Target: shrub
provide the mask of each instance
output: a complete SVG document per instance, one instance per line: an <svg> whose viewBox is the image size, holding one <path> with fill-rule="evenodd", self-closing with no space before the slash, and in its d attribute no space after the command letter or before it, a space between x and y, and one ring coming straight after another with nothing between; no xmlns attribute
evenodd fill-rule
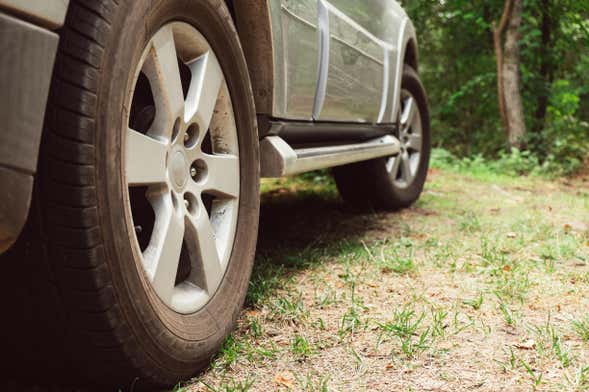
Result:
<svg viewBox="0 0 589 392"><path fill-rule="evenodd" d="M581 101L580 95L581 88L571 86L570 81L561 80L554 83L550 105L548 109L547 125L540 135L532 139L531 147L542 159L541 171L547 174L559 176L572 174L582 168L589 154L589 124L576 117Z"/></svg>

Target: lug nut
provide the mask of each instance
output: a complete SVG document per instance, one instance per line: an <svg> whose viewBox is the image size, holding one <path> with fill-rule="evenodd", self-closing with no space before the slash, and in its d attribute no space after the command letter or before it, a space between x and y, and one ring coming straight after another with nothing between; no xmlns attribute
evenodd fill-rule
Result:
<svg viewBox="0 0 589 392"><path fill-rule="evenodd" d="M185 198L184 203L186 208L189 209L190 209L190 201L186 199Z"/></svg>
<svg viewBox="0 0 589 392"><path fill-rule="evenodd" d="M194 178L196 177L198 173L196 168L193 166L192 168L191 166L190 173L191 177Z"/></svg>

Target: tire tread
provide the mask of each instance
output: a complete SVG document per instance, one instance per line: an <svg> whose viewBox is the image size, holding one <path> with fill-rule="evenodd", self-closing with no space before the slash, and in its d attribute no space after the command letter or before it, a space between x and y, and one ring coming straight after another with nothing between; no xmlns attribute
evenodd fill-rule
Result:
<svg viewBox="0 0 589 392"><path fill-rule="evenodd" d="M53 319L52 329L61 335L64 348L62 356L66 358L69 352L80 352L74 345L81 345L91 354L86 364L68 363L74 369L78 369L81 382L91 378L97 383L114 381L124 385L128 380L128 374L139 374L126 354L125 347L133 337L129 327L123 323L109 276L101 229L98 224L97 190L95 186L96 138L97 93L102 75L100 70L117 4L110 0L73 0L70 4L58 52L47 112L46 128L40 162L40 184L36 190L42 213L38 213L41 224L45 221L52 229L47 232L49 250L47 257L42 257L46 267L40 269L38 276L48 271L44 278L54 287L55 294L46 298L51 308L59 309L63 317ZM98 380L92 368L110 368L109 379ZM114 358L117 368L110 366Z"/></svg>

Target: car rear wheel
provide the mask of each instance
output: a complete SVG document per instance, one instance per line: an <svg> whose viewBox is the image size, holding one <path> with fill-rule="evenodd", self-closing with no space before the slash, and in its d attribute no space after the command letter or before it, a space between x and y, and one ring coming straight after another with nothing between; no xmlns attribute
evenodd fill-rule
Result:
<svg viewBox="0 0 589 392"><path fill-rule="evenodd" d="M399 108L398 128L395 135L401 143L401 151L397 156L377 159L338 167L333 169L333 174L340 194L345 201L357 207L364 208L368 207L380 209L395 210L409 207L418 199L423 189L427 176L430 152L431 147L429 113L425 91L417 73L410 67L406 65L403 72Z"/></svg>
<svg viewBox="0 0 589 392"><path fill-rule="evenodd" d="M72 1L61 41L52 90L35 199L37 207L18 246L8 254L14 274L30 276L29 282L5 283L19 294L20 304L12 307L25 323L9 332L24 338L12 347L22 368L45 365L51 377L72 382L128 389L169 386L205 367L233 327L246 293L254 257L259 210L259 155L254 105L247 68L229 12L221 0L147 0L127 1ZM22 340L35 340L31 347Z"/></svg>

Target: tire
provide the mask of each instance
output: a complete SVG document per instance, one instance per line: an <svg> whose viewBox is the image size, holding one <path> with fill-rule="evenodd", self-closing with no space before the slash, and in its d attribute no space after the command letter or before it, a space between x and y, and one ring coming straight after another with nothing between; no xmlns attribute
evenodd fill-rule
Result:
<svg viewBox="0 0 589 392"><path fill-rule="evenodd" d="M401 102L399 120L399 129L396 136L402 141L401 161L397 158L382 158L333 168L333 174L340 194L345 201L356 208L371 208L389 210L397 210L410 207L418 199L422 192L427 177L431 145L430 120L426 93L417 73L409 66L405 64L402 77ZM404 124L404 116L408 107L408 99L412 99L417 104L416 123ZM405 156L413 167L403 171ZM407 172L411 174L405 179L403 172ZM419 128L420 132L415 131Z"/></svg>
<svg viewBox="0 0 589 392"><path fill-rule="evenodd" d="M52 85L33 204L28 224L17 245L0 260L7 270L2 279L2 305L11 320L2 324L3 336L11 336L6 356L14 358L12 369L27 374L27 379L98 386L104 390L135 390L171 386L205 368L235 324L247 290L254 258L259 212L259 147L253 98L246 63L229 11L222 0L72 0L63 30ZM129 128L144 128L140 136L157 141L152 132L168 119L167 106L158 106L159 99L169 99L173 92L154 89L154 81L148 77L154 104L136 107L139 80L153 62L160 70L170 65L155 42L161 31L170 31L176 50L185 108L164 144L178 148L159 161L160 154L136 164L134 142ZM144 215L134 201L138 194L173 202L171 210L162 210L186 229L181 233L176 268L171 288L159 289L157 275L173 276L157 264L150 277L137 218ZM205 98L196 101L194 117L187 116L196 68L186 78L183 57L196 56L197 50L210 56L199 55L209 69L216 54L222 75L217 90L194 87L198 97L216 97L211 106L211 126L207 128ZM156 185L150 184L147 193L135 192L131 182L135 168L151 173L152 162L165 163L165 181L157 186L158 192L173 181L181 188L154 193ZM168 237L153 226L148 246L160 249L149 254L150 260L162 264L174 259L167 250ZM235 185L215 185L220 161L230 162ZM231 227L219 234L217 208L230 205ZM194 150L208 166L190 165L188 143L192 136L202 151ZM213 277L204 252L215 248L221 267ZM215 232L209 237L194 227L196 222L209 222ZM197 290L194 282L203 282L198 303L192 301ZM220 125L230 124L235 133L224 135ZM191 288L190 295L179 297L180 288ZM219 113L220 102L233 112ZM208 47L187 44L191 38ZM177 298L188 301L189 306L175 303ZM184 163L170 157L183 154ZM164 79L158 87L173 85ZM198 183L206 184L191 193ZM189 226L196 232L189 238Z"/></svg>

